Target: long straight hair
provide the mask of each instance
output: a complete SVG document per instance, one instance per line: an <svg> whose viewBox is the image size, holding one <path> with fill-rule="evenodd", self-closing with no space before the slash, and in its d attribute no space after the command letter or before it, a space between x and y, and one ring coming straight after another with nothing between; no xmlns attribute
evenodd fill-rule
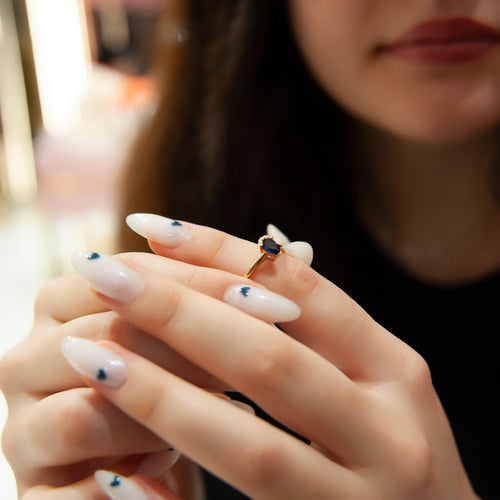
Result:
<svg viewBox="0 0 500 500"><path fill-rule="evenodd" d="M144 129L131 157L125 188L125 212L150 211L171 217L209 225L252 240L264 233L267 222L273 222L294 239L306 239L318 247L329 245L328 260L332 260L332 238L327 235L334 230L347 201L348 184L342 111L320 89L307 70L296 47L289 23L285 2L278 0L201 0L194 1L170 0L159 31L156 79L160 92L158 106L154 116ZM138 249L140 245L130 232L124 231L121 246L125 250ZM175 33L187 34L185 38Z"/></svg>

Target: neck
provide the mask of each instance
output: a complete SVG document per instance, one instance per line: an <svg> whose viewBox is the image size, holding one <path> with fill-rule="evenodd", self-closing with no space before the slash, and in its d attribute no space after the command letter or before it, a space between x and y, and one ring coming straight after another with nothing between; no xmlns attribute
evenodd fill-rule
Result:
<svg viewBox="0 0 500 500"><path fill-rule="evenodd" d="M431 282L446 284L472 281L500 267L500 206L495 198L494 185L500 179L494 179L499 155L496 131L457 145L423 146L390 136L367 126L356 124L356 164L360 166L355 174L355 192L357 207L364 224L384 251L401 266L411 273Z"/></svg>

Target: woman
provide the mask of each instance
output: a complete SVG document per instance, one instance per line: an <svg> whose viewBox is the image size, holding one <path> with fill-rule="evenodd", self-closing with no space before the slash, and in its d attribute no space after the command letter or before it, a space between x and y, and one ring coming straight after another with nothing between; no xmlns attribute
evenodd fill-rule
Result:
<svg viewBox="0 0 500 500"><path fill-rule="evenodd" d="M166 18L190 33L182 45L172 45L171 24L163 28L168 42L165 70L158 78L164 92L158 111L136 153L127 190L130 211L162 213L190 221L181 223L151 215L132 215L128 224L148 239L155 254L135 253L111 258L83 251L73 258L78 273L53 282L40 292L33 333L2 360L2 387L11 408L3 443L25 498L104 498L104 492L115 498L242 498L214 475L251 498L463 499L498 497L497 363L491 346L500 268L499 208L496 197L497 129L500 118L500 7L496 0L402 3L394 0L291 0L284 2L229 1L184 3ZM286 254L262 263L247 279L242 277L260 254L256 245L227 233L255 241L269 219L292 236L310 241L315 249L314 270L304 263L306 244L285 245ZM280 429L227 402L227 391L242 393L279 423ZM183 462L165 475L177 450L212 474ZM220 227L224 234L196 223Z"/></svg>

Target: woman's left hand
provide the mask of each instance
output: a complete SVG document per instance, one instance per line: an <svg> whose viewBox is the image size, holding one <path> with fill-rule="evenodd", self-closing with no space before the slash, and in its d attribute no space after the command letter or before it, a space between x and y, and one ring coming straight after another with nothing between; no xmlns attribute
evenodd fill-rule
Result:
<svg viewBox="0 0 500 500"><path fill-rule="evenodd" d="M476 499L459 457L449 424L435 392L426 363L417 353L375 322L357 304L334 285L299 260L285 254L261 266L250 281L241 277L260 252L256 245L209 228L189 224L190 237L163 244L151 243L157 255L125 254L112 258L83 253L75 259L75 267L99 293L100 299L133 325L168 344L182 355L255 402L276 419L310 441L310 445L169 372L114 343L67 339L63 353L92 386L118 407L198 463L254 499L442 499ZM301 316L283 325L284 332L269 323L293 318L294 305L277 296L256 297L264 287L299 304Z"/></svg>

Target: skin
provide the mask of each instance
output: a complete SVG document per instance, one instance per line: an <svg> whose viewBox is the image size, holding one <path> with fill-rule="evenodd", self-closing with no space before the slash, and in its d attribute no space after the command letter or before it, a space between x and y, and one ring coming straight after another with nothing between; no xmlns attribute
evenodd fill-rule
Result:
<svg viewBox="0 0 500 500"><path fill-rule="evenodd" d="M500 6L496 0L469 0L415 2L403 6L395 0L360 0L353 2L342 0L289 0L290 15L298 45L311 72L329 95L351 114L352 147L358 170L354 185L360 216L377 241L382 233L391 235L391 257L410 272L428 281L447 284L469 281L485 275L500 265L500 214L496 197L491 188L491 170L499 162L498 139L500 112L500 45L480 58L464 64L433 66L407 63L381 50L415 25L431 19L465 16L500 29ZM410 248L413 255L446 255L446 265L428 258L408 259L404 252L394 252L395 248Z"/></svg>
<svg viewBox="0 0 500 500"><path fill-rule="evenodd" d="M497 90L500 83L500 49L495 49L479 59L463 65L435 66L412 64L398 59L381 50L415 25L431 19L464 16L485 22L500 30L500 8L496 0L464 0L415 2L402 8L400 2L393 0L359 0L355 2L344 0L289 0L291 20L297 42L306 62L316 79L332 97L337 102L354 116L394 135L424 144L456 143L491 128L498 122L500 107Z"/></svg>
<svg viewBox="0 0 500 500"><path fill-rule="evenodd" d="M141 275L144 289L134 302L124 305L105 297L90 295L95 307L109 308L137 328L172 348L223 383L247 394L268 412L315 443L309 447L169 371L138 354L113 341L102 344L124 357L130 369L126 384L114 391L90 380L85 381L115 407L131 417L111 439L102 440L102 425L90 430L95 439L87 454L120 455L127 446L138 448L132 434L140 434L136 421L254 498L475 498L456 450L448 423L433 388L426 364L418 354L381 327L338 288L304 264L286 255L255 273L255 281L294 300L302 308L302 317L286 326L286 334L220 301L222 292L228 284L241 282L241 275L257 252L256 245L207 228L191 226L193 237L175 251L152 245L162 257L143 254L122 255L118 258ZM56 463L63 452L81 458L82 451L62 441L76 431L56 402L48 401L52 418L41 418L41 426L22 428L30 431L29 448L13 450L20 440L11 433L10 457L17 469L29 456ZM81 388L77 375L61 363L56 381L52 369L45 368L24 376L25 387L45 387L74 379L74 384ZM5 394L19 394L9 384L18 384L21 364L12 353L2 367ZM60 444L49 451L43 444L55 413ZM40 403L23 407L22 413L40 416ZM68 314L53 303L53 314ZM118 416L96 411L114 421ZM155 439L150 439L150 451L156 447ZM76 492L81 486L77 483L69 487Z"/></svg>
<svg viewBox="0 0 500 500"><path fill-rule="evenodd" d="M94 294L79 277L67 276L47 285L38 296L34 328L27 340L8 353L0 363L0 385L10 406L3 446L15 472L23 499L105 498L90 475L97 468L109 468L127 475L134 472L139 455L163 449L166 441L254 498L388 498L475 498L423 358L376 323L333 284L293 258L286 255L255 273L253 280L295 301L302 309L301 318L285 326L286 334L219 301L226 285L239 282L258 252L255 245L208 228L190 226L194 237L174 251L150 242L157 255L132 254L116 257L139 273L145 285L143 294L127 306ZM402 8L396 0L290 0L291 17L297 40L313 73L334 99L352 113L352 132L363 147L358 180L369 174L370 186L359 180L355 186L360 214L372 233L381 223L393 230L399 242L410 241L422 249L430 241L447 249L454 264L444 272L428 264L403 263L409 270L432 281L460 282L483 274L499 265L498 210L485 180L496 155L493 132L500 117L500 103L493 89L498 88L499 49L473 64L439 71L413 66L376 53L375 49L424 19L463 14L500 24L500 8L496 0L415 2ZM114 391L80 378L64 360L57 345L66 334L98 341L124 357L131 371L125 385ZM309 447L213 396L206 387L219 391L232 387L249 395L271 414L313 441ZM464 217L482 229L469 238L472 255L481 255L479 268L456 253L451 243L464 238ZM480 253L485 241L491 242L491 254ZM170 491L160 490L160 498L175 498ZM341 49L343 58L326 57ZM422 206L423 192L432 210ZM151 484L139 478L146 492ZM436 190L428 191L431 178Z"/></svg>

